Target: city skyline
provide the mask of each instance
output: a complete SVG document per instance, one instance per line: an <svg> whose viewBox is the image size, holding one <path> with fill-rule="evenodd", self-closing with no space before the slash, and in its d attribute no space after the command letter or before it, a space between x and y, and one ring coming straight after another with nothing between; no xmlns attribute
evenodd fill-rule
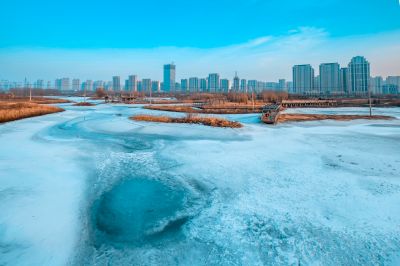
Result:
<svg viewBox="0 0 400 266"><path fill-rule="evenodd" d="M113 76L111 81L103 80L87 80L82 82L76 78L72 78L72 87L70 77L56 78L53 87L49 80L46 86L43 78L33 82L25 79L23 83L0 80L0 90L6 90L14 88L20 88L55 89L61 91L94 91L98 89L103 89L107 91L122 92L163 92L167 93L182 92L188 93L193 92L206 92L217 93L240 92L285 91L291 94L314 95L365 95L370 92L374 94L399 94L400 82L400 76L388 76L384 79L380 76L371 76L371 64L364 56L354 56L347 65L342 66L336 62L326 63L319 63L319 73L309 64L296 65L292 66L292 80L281 79L270 81L239 78L237 71L232 79L221 77L219 73L209 73L207 78L195 77L180 79L180 83L176 78L176 67L175 63L163 65L163 82L146 77L141 79L136 75L129 75L127 79L121 81L121 76Z"/></svg>
<svg viewBox="0 0 400 266"><path fill-rule="evenodd" d="M396 0L375 1L318 1L312 0L305 2L283 1L204 1L192 4L190 13L186 3L177 0L166 3L155 1L142 2L134 1L128 3L117 1L112 5L105 5L102 1L91 4L91 0L77 5L76 1L60 1L55 5L42 0L32 3L28 1L3 1L0 6L4 10L18 10L14 13L6 11L0 19L0 68L0 79L22 80L26 77L30 79L52 79L62 76L72 76L82 79L104 79L116 74L127 77L131 72L161 80L162 73L157 66L173 61L182 69L176 78L180 79L190 76L206 76L211 72L217 72L224 76L231 76L236 70L241 75L253 79L271 80L281 78L289 79L291 75L291 66L295 64L310 64L316 68L320 62L337 62L343 66L353 55L364 55L372 63L371 74L377 76L400 75L400 7ZM146 9L156 10L151 19L143 20ZM218 13L218 23L202 19ZM137 12L123 16L130 8L134 7ZM78 16L75 11L83 12L88 15ZM173 10L168 15L162 10ZM168 24L164 27L164 22L168 17ZM106 19L100 14L107 14ZM240 15L240 19L233 19Z"/></svg>

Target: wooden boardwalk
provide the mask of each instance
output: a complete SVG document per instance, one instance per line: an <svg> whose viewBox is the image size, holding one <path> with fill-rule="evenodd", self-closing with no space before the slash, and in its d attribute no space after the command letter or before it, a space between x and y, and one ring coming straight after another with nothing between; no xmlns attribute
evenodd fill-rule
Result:
<svg viewBox="0 0 400 266"><path fill-rule="evenodd" d="M338 104L336 100L283 100L281 104L283 108L292 108L311 107L326 107L337 106Z"/></svg>

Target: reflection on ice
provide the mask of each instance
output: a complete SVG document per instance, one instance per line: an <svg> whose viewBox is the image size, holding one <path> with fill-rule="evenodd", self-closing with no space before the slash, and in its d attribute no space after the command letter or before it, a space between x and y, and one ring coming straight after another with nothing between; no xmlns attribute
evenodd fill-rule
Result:
<svg viewBox="0 0 400 266"><path fill-rule="evenodd" d="M67 112L0 125L0 265L64 265L69 263L79 265L190 265L287 265L310 264L337 265L370 265L395 264L400 248L400 178L400 121L357 121L345 122L329 121L294 123L272 127L260 124L257 115L226 115L245 124L243 129L222 129L191 125L178 125L151 123L137 123L127 118L135 113L157 112L121 105L102 105L86 108L64 105ZM332 109L304 109L295 111L333 113L363 113L366 109L354 108L336 108ZM400 118L400 108L374 109L377 114L392 115Z"/></svg>

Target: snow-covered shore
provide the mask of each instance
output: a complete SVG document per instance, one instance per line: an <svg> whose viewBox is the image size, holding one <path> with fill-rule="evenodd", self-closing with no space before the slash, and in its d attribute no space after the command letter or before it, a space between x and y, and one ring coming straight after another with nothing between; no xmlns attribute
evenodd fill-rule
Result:
<svg viewBox="0 0 400 266"><path fill-rule="evenodd" d="M131 121L127 117L137 114L163 114L163 112L141 109L126 105L102 105L80 108L63 103L66 112L28 119L0 125L0 265L89 265L93 264L130 265L134 264L171 265L249 265L292 264L355 265L395 264L396 256L400 251L400 128L400 120L380 121L318 121L267 126L260 122L257 114L221 116L243 123L244 128L236 129L210 128L198 125L164 124ZM335 114L365 114L368 110L361 108L291 109L290 112ZM400 117L400 108L379 108L374 110L375 114Z"/></svg>

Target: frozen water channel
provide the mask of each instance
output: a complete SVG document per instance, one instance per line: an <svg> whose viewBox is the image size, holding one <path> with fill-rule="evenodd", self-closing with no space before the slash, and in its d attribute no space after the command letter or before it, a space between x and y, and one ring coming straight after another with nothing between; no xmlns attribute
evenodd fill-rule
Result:
<svg viewBox="0 0 400 266"><path fill-rule="evenodd" d="M257 115L227 115L229 119L237 120L245 124L243 129L222 129L193 125L135 122L128 119L132 114L162 112L145 110L137 106L99 104L93 107L76 107L63 103L66 112L28 119L0 125L0 265L400 265L400 120L386 121L369 121L363 120L347 122L326 121L285 124L273 127L261 124ZM368 110L360 108L290 110L312 113L366 114ZM375 114L384 114L400 117L400 108L374 109Z"/></svg>

